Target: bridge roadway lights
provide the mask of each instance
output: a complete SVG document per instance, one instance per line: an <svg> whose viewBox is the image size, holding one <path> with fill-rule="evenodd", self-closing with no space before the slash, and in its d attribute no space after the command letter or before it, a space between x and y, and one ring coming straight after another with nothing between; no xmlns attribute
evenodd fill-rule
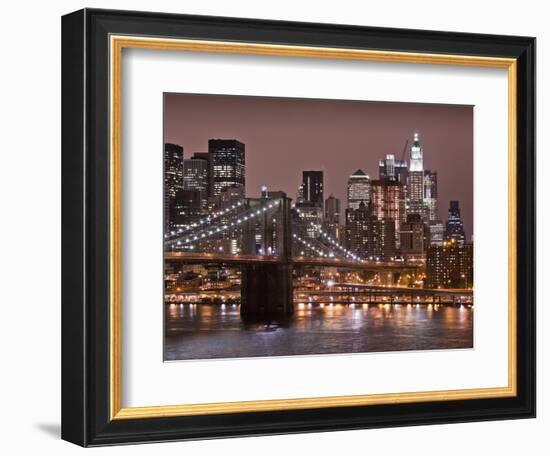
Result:
<svg viewBox="0 0 550 456"><path fill-rule="evenodd" d="M268 320L287 317L293 314L294 310L293 297L292 272L292 265L288 263L265 264L259 263L254 264L243 264L241 271L241 301L240 312L242 317L251 319Z"/></svg>

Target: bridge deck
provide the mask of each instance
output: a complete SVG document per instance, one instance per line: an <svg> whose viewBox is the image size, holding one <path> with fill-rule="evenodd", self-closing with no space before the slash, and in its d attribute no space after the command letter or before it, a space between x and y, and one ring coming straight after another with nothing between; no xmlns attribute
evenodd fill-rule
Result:
<svg viewBox="0 0 550 456"><path fill-rule="evenodd" d="M349 260L337 258L322 258L299 256L290 258L289 263L297 265L303 265L333 267L374 270L396 271L421 269L423 266L417 263L391 262L359 260ZM277 256L242 254L206 253L178 252L165 252L165 260L189 263L216 263L243 264L266 263L270 264L283 263L282 258Z"/></svg>
<svg viewBox="0 0 550 456"><path fill-rule="evenodd" d="M324 289L322 290L316 290L304 288L296 288L294 293L306 294L329 295L362 295L366 294L381 295L397 295L401 294L405 295L426 296L473 296L473 289L456 289L418 288L390 286L383 286L360 284L355 284L335 283L331 290Z"/></svg>

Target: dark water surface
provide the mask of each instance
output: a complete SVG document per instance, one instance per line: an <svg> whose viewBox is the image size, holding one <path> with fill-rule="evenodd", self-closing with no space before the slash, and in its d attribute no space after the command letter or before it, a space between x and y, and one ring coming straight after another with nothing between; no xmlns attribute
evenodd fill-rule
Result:
<svg viewBox="0 0 550 456"><path fill-rule="evenodd" d="M466 307L419 305L361 305L349 306L340 304L309 307L305 305L296 306L295 315L285 322L242 323L238 305L173 304L166 306L165 360L203 359L245 357L349 353L413 350L466 348L473 348L473 309Z"/></svg>

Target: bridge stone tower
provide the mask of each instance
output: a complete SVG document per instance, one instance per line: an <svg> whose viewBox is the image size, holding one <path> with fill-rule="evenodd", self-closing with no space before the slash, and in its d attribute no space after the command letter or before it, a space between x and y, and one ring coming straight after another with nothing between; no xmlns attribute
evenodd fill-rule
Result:
<svg viewBox="0 0 550 456"><path fill-rule="evenodd" d="M291 199L282 192L270 192L262 195L261 199L248 199L248 204L250 208L264 203L266 199L276 202L277 208L273 211L269 211L252 221L248 220L243 229L243 254L255 254L265 256L265 263L243 264L241 268L241 303L240 310L242 318L261 319L279 318L291 315L294 311L293 300L291 249L292 240L291 229Z"/></svg>

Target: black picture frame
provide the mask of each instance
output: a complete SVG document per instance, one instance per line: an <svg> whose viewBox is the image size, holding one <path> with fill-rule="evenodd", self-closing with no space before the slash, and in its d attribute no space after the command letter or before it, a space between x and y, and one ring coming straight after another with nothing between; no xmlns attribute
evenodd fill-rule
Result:
<svg viewBox="0 0 550 456"><path fill-rule="evenodd" d="M64 16L62 20L62 392L62 438L81 446L93 446L129 443L341 430L535 417L535 65L535 38L525 37L472 34L214 17L89 9L85 9ZM343 48L517 58L517 393L515 397L410 403L176 417L110 420L109 281L109 37L113 34L198 39Z"/></svg>

